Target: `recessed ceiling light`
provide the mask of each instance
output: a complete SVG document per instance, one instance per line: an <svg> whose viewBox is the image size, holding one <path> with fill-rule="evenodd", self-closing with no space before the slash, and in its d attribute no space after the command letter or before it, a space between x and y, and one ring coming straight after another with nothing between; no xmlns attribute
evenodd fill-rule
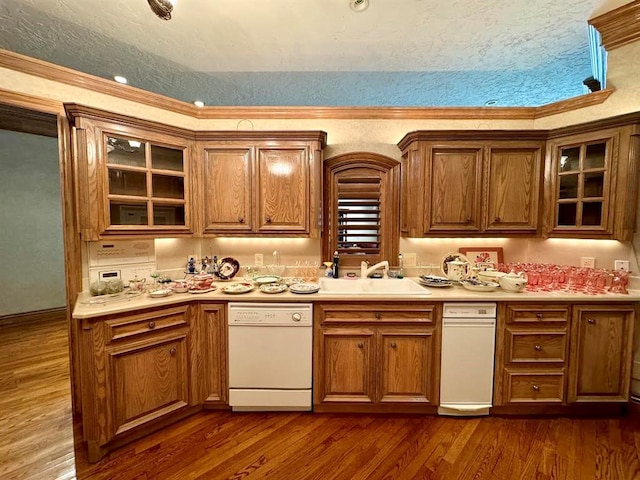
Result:
<svg viewBox="0 0 640 480"><path fill-rule="evenodd" d="M205 103L203 101L197 100L193 102L195 106L199 107L200 108L204 107Z"/></svg>
<svg viewBox="0 0 640 480"><path fill-rule="evenodd" d="M369 7L369 0L350 0L350 7L352 11L357 12L361 12L365 10Z"/></svg>
<svg viewBox="0 0 640 480"><path fill-rule="evenodd" d="M485 102L485 106L492 106L497 104L498 102L499 101L495 99L491 99Z"/></svg>
<svg viewBox="0 0 640 480"><path fill-rule="evenodd" d="M115 81L122 84L126 84L128 83L127 79L123 76L121 76L117 75L113 77Z"/></svg>

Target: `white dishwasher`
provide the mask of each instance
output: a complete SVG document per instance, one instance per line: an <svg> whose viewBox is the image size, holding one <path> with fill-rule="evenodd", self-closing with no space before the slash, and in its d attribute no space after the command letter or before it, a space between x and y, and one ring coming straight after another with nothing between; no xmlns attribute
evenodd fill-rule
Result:
<svg viewBox="0 0 640 480"><path fill-rule="evenodd" d="M438 413L442 415L470 416L479 415L487 415L492 404L494 369L494 357L496 318L496 303L468 303L445 303L443 309L440 398Z"/></svg>
<svg viewBox="0 0 640 480"><path fill-rule="evenodd" d="M248 303L230 302L228 305L229 403L233 411L308 411L312 409L312 335L313 313L312 303Z"/></svg>

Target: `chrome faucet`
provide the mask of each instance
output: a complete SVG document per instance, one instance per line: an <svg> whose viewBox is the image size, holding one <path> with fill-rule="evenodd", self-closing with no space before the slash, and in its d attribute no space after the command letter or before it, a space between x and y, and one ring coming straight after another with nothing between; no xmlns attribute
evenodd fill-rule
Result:
<svg viewBox="0 0 640 480"><path fill-rule="evenodd" d="M380 268L384 268L383 278L388 278L389 262L385 260L378 263L372 266L369 266L369 263L365 261L361 261L361 278L367 278L371 273Z"/></svg>

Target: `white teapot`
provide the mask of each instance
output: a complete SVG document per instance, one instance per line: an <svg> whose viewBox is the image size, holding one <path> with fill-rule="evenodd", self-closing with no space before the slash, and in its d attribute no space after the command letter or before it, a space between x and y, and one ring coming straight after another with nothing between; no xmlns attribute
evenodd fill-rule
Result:
<svg viewBox="0 0 640 480"><path fill-rule="evenodd" d="M524 290L527 284L527 280L524 276L524 272L517 274L512 270L510 273L499 277L498 281L502 289L509 292L520 292Z"/></svg>

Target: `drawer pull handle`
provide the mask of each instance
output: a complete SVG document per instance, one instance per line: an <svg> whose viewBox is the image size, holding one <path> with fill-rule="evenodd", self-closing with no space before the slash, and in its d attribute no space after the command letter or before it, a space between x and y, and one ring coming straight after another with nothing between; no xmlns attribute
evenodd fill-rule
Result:
<svg viewBox="0 0 640 480"><path fill-rule="evenodd" d="M365 345L361 342L360 341L357 345L358 348L362 349L364 346Z"/></svg>
<svg viewBox="0 0 640 480"><path fill-rule="evenodd" d="M392 349L393 348L395 349L397 346L398 345L394 342L393 341L390 345Z"/></svg>
<svg viewBox="0 0 640 480"><path fill-rule="evenodd" d="M171 348L169 352L172 356L176 354L176 350L175 348Z"/></svg>
<svg viewBox="0 0 640 480"><path fill-rule="evenodd" d="M382 318L382 314L378 312L375 313L375 317L376 319L380 319Z"/></svg>
<svg viewBox="0 0 640 480"><path fill-rule="evenodd" d="M588 323L593 325L594 324L596 323L595 319L591 318L590 317L587 321Z"/></svg>
<svg viewBox="0 0 640 480"><path fill-rule="evenodd" d="M538 392L540 391L540 387L537 385L533 385L532 387L533 391Z"/></svg>
<svg viewBox="0 0 640 480"><path fill-rule="evenodd" d="M150 329L154 329L156 325L155 322L151 321L148 324L148 328Z"/></svg>
<svg viewBox="0 0 640 480"><path fill-rule="evenodd" d="M539 345L535 345L534 349L537 351L542 351L542 347Z"/></svg>
<svg viewBox="0 0 640 480"><path fill-rule="evenodd" d="M543 315L543 314L538 312L537 314L536 312L536 318L541 319L542 319Z"/></svg>

